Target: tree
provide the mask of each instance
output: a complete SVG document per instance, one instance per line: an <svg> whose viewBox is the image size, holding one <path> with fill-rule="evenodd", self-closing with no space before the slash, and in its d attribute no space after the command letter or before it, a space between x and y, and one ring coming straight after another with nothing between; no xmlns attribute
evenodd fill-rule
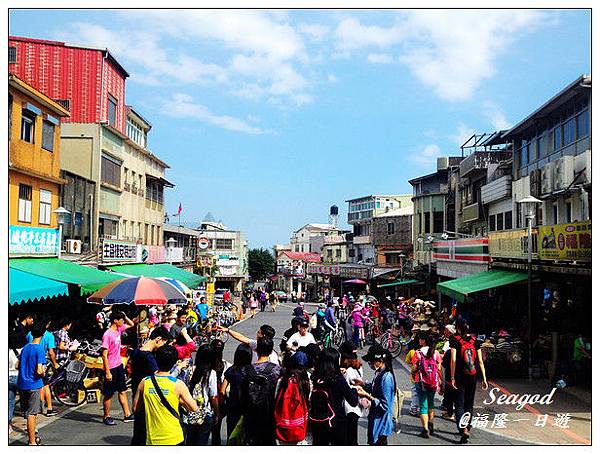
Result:
<svg viewBox="0 0 600 454"><path fill-rule="evenodd" d="M258 249L250 249L248 255L248 265L249 273L253 281L258 281L263 280L270 274L274 273L275 269L275 260L270 251L262 248Z"/></svg>

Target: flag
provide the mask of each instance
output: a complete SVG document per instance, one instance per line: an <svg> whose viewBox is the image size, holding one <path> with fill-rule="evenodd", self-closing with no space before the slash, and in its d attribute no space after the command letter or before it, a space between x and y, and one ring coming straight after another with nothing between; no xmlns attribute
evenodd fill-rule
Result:
<svg viewBox="0 0 600 454"><path fill-rule="evenodd" d="M182 204L180 202L179 206L178 211L175 215L177 216L181 214L180 213L182 212Z"/></svg>

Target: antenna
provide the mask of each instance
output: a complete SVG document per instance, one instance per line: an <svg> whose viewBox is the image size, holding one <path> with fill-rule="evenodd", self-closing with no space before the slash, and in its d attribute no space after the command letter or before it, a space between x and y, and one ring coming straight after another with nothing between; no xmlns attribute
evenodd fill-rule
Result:
<svg viewBox="0 0 600 454"><path fill-rule="evenodd" d="M337 228L338 222L338 217L339 211L337 206L335 205L334 205L330 207L329 222L334 228Z"/></svg>

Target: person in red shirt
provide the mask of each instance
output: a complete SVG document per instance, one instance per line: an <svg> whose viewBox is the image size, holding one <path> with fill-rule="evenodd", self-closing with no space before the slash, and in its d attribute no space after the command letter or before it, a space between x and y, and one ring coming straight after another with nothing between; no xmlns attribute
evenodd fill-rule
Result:
<svg viewBox="0 0 600 454"><path fill-rule="evenodd" d="M190 359L194 351L196 351L197 347L196 343L189 335L185 326L175 340L174 346L177 351L179 360L186 359Z"/></svg>
<svg viewBox="0 0 600 454"><path fill-rule="evenodd" d="M231 300L231 294L229 290L228 290L224 293L223 298L223 302L226 304L230 302Z"/></svg>

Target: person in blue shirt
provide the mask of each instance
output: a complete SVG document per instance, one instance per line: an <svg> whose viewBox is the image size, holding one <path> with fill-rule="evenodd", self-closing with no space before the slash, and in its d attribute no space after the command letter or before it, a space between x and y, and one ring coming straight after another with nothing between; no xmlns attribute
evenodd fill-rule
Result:
<svg viewBox="0 0 600 454"><path fill-rule="evenodd" d="M390 352L377 343L369 348L367 354L363 358L375 372L375 376L371 384L366 386L366 391L358 387L358 393L360 397L365 397L371 401L371 405L368 417L368 445L388 445L387 438L393 433L394 429L393 413L396 382L392 367L392 358Z"/></svg>
<svg viewBox="0 0 600 454"><path fill-rule="evenodd" d="M201 297L199 302L195 307L195 309L199 316L201 322L207 321L206 320L208 316L208 305L207 305L205 297Z"/></svg>
<svg viewBox="0 0 600 454"><path fill-rule="evenodd" d="M19 356L17 387L19 390L21 410L27 422L27 428L29 441L29 445L39 445L39 439L36 435L37 415L42 412L42 405L40 392L44 385L42 378L45 372L43 367L46 363L46 354L40 342L44 332L44 325L33 327L30 333L32 338L31 342L24 347Z"/></svg>
<svg viewBox="0 0 600 454"><path fill-rule="evenodd" d="M337 318L336 320L335 313L334 304L332 300L329 300L327 304L327 308L325 312L325 320L327 328L328 328L332 330L336 330L335 329L337 325Z"/></svg>
<svg viewBox="0 0 600 454"><path fill-rule="evenodd" d="M57 361L55 351L56 351L56 347L54 334L50 331L51 325L51 319L47 319L42 322L45 330L40 341L40 345L44 351L44 355L49 359L55 370L59 369L59 364ZM41 391L41 402L46 404L46 415L47 417L56 415L58 413L53 408L51 390L45 383ZM27 334L26 339L30 343L34 340L31 332Z"/></svg>

